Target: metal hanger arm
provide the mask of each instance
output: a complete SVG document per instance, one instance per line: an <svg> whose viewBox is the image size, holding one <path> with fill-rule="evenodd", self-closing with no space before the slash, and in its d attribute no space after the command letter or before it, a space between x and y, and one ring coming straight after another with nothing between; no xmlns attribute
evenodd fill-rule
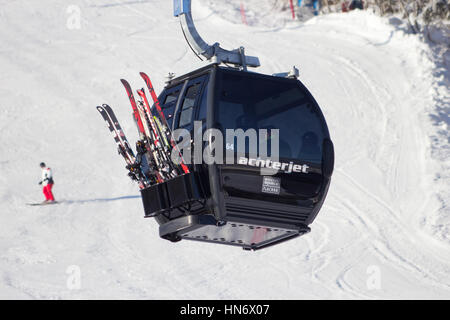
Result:
<svg viewBox="0 0 450 320"><path fill-rule="evenodd" d="M187 40L193 49L200 55L213 62L232 64L240 67L245 70L248 67L259 67L260 65L259 58L245 55L245 49L241 47L232 51L221 48L219 42L211 45L205 42L199 34L194 24L192 16L191 5L191 0L174 0L174 16L179 18L182 28Z"/></svg>

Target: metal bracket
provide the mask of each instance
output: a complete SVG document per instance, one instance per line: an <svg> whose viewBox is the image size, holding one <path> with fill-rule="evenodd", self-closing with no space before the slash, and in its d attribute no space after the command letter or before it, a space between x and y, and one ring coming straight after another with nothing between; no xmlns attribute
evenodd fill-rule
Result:
<svg viewBox="0 0 450 320"><path fill-rule="evenodd" d="M299 75L299 71L294 65L290 72L280 73L273 74L273 76L281 77L286 78L294 79L298 79Z"/></svg>
<svg viewBox="0 0 450 320"><path fill-rule="evenodd" d="M219 43L217 43L210 45L205 42L198 33L193 21L191 9L191 0L174 0L174 16L180 19L181 26L188 42L196 53L215 63L222 63L231 64L239 67L244 70L247 70L247 67L260 67L259 57L247 56L243 47L229 51L221 48Z"/></svg>

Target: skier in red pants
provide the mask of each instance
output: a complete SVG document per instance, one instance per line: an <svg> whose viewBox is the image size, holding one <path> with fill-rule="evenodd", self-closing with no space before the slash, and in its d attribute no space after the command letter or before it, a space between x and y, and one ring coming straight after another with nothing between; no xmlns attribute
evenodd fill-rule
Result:
<svg viewBox="0 0 450 320"><path fill-rule="evenodd" d="M43 202L46 203L51 202L49 203L55 202L54 196L53 196L52 192L52 188L54 183L51 169L47 167L45 163L41 162L43 163L39 163L42 170L42 180L38 183L43 186L43 192L45 196L46 200Z"/></svg>

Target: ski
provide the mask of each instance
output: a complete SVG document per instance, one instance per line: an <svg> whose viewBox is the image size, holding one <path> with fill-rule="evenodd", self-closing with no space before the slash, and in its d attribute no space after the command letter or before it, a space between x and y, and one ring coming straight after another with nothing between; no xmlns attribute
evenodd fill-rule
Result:
<svg viewBox="0 0 450 320"><path fill-rule="evenodd" d="M44 206L58 204L61 202L53 201L52 202L48 202L34 203L26 203L26 205L31 206Z"/></svg>
<svg viewBox="0 0 450 320"><path fill-rule="evenodd" d="M110 118L126 151L128 155L132 162L125 167L129 170L129 175L132 179L140 182L141 189L144 188L149 181L150 180L147 174L142 170L142 166L144 166L142 155L143 154L136 156L131 148L129 143L112 109L109 105L104 104L102 105L105 110ZM149 163L146 163L147 167L149 167Z"/></svg>
<svg viewBox="0 0 450 320"><path fill-rule="evenodd" d="M119 136L120 135L118 131L116 129L113 122L112 121L107 112L104 108L103 106L97 106L97 109L107 124L108 128L113 135L115 141L118 148L118 150L119 154L123 156L128 165L133 163L133 161L129 155L127 154L126 149L121 140Z"/></svg>
<svg viewBox="0 0 450 320"><path fill-rule="evenodd" d="M156 161L155 161L154 156L150 151L151 147L149 142L150 136L149 131L145 124L145 119L143 120L144 117L142 113L139 109L137 103L130 85L128 81L124 79L121 79L121 83L122 83L126 91L132 107L134 119L137 126L138 130L141 140L136 142L136 148L137 152L136 161L137 162L141 163L143 167L148 167L148 175L153 181L153 176L157 182L162 182L163 180L157 169Z"/></svg>
<svg viewBox="0 0 450 320"><path fill-rule="evenodd" d="M147 173L147 179L151 185L165 181L159 172L158 167L152 153L148 147L148 143L147 139L143 139L136 142L136 148L137 152L136 159L136 163L140 164L142 170Z"/></svg>
<svg viewBox="0 0 450 320"><path fill-rule="evenodd" d="M128 142L117 120L113 111L108 105L105 104L101 106L97 106L97 109L107 124L108 128L113 135L115 141L118 148L118 152L124 159L127 165L126 167L129 171L129 176L131 179L139 182L140 188L144 188L145 186L144 177L139 167L136 166L134 153L129 146Z"/></svg>
<svg viewBox="0 0 450 320"><path fill-rule="evenodd" d="M140 115L143 120L143 123L146 134L146 144L148 152L151 158L151 163L154 169L154 171L157 182L162 182L165 180L162 173L160 173L161 167L162 169L161 157L157 149L157 145L154 143L155 139L153 133L150 129L150 125L148 119L144 110L143 102L139 100L138 104L138 108Z"/></svg>
<svg viewBox="0 0 450 320"><path fill-rule="evenodd" d="M132 107L133 111L134 118L139 132L141 136L141 137L146 134L144 128L144 127L139 111L137 107L136 101L133 94L130 84L125 79L121 79L121 82L125 88Z"/></svg>
<svg viewBox="0 0 450 320"><path fill-rule="evenodd" d="M178 149L175 141L171 132L166 118L163 112L156 94L154 88L148 75L141 71L140 75L144 80L146 84L152 98L158 114L162 122L164 134L168 137L172 148L179 152L180 160L180 165L184 173L188 173L190 172L188 168L184 163L182 156Z"/></svg>
<svg viewBox="0 0 450 320"><path fill-rule="evenodd" d="M133 180L138 181L141 189L147 186L166 181L175 177L181 174L185 174L190 172L184 161L171 132L166 118L162 110L155 92L149 77L143 72L140 74L145 81L155 106L150 105L144 89L137 90L139 100L136 100L131 87L127 80L121 78L121 82L126 91L132 108L134 121L138 130L140 139L136 143L136 152L133 151L111 107L106 104L97 107L113 136L117 146L119 154L123 157L126 163L126 167L129 171L129 175ZM175 163L171 158L173 151L178 152L180 161ZM151 109L156 107L156 111Z"/></svg>
<svg viewBox="0 0 450 320"><path fill-rule="evenodd" d="M135 156L133 150L132 150L128 141L119 123L115 114L110 106L106 104L103 104L102 106L104 110L105 110L113 125L114 129L117 133L120 140L122 144L125 148L128 155L131 161L134 162Z"/></svg>
<svg viewBox="0 0 450 320"><path fill-rule="evenodd" d="M143 89L137 91L139 95L142 99L145 112L147 118L151 128L155 137L155 142L158 148L162 148L161 141L161 134L158 129L153 117L147 98ZM167 151L169 150L165 150L163 151Z"/></svg>
<svg viewBox="0 0 450 320"><path fill-rule="evenodd" d="M164 128L162 124L159 119L155 116L153 116L154 119L156 124L159 129L160 132L164 132ZM170 147L170 143L168 142L166 134L162 134L162 138L166 146Z"/></svg>
<svg viewBox="0 0 450 320"><path fill-rule="evenodd" d="M161 173L164 174L165 178L171 178L176 176L179 174L174 170L172 162L169 159L169 150L162 145L161 140L161 134L159 131L151 113L147 98L146 97L145 93L142 89L137 91L142 100L140 104L141 112L143 115L148 128L149 133L150 139L153 143L152 150L154 152L157 163Z"/></svg>

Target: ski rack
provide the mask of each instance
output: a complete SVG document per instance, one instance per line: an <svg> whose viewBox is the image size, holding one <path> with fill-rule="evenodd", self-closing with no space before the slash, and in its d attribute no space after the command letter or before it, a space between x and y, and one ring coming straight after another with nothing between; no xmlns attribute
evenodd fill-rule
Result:
<svg viewBox="0 0 450 320"><path fill-rule="evenodd" d="M242 70L247 71L247 67L253 67L255 68L260 66L260 62L258 57L248 56L245 55L245 48L241 46L237 49L231 50L226 50L220 47L220 44L216 42L212 45L207 44L200 36L194 24L191 11L191 0L174 0L174 16L180 19L181 26L187 42L196 54L204 56L208 60L214 63L219 63L231 64L238 67Z"/></svg>
<svg viewBox="0 0 450 320"><path fill-rule="evenodd" d="M204 189L197 173L194 172L178 176L167 180L161 183L156 184L141 190L142 199L146 218L155 217L165 213L170 214L171 210L181 209L189 207L195 202L200 202L206 200L207 194Z"/></svg>

